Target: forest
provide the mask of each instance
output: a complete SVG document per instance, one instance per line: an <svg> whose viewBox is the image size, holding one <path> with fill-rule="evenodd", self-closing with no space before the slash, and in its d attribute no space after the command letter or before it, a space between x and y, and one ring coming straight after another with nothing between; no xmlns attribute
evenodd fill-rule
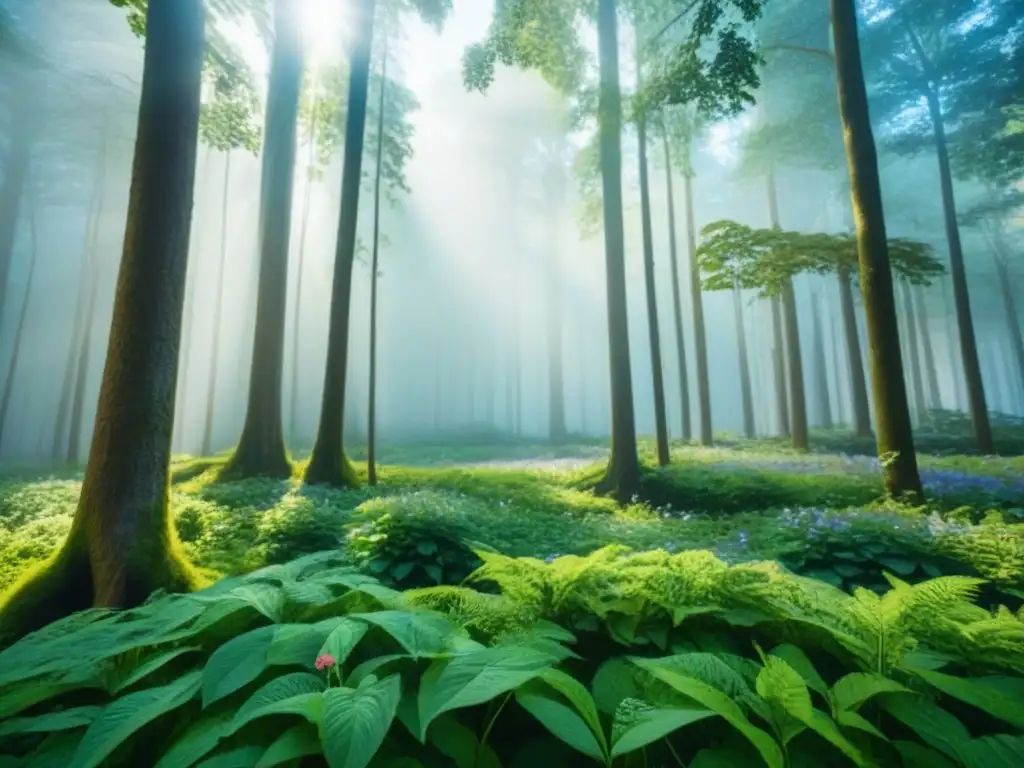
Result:
<svg viewBox="0 0 1024 768"><path fill-rule="evenodd" d="M847 768L1021 768L1024 752L1024 3L1007 0L0 0L0 768Z"/></svg>

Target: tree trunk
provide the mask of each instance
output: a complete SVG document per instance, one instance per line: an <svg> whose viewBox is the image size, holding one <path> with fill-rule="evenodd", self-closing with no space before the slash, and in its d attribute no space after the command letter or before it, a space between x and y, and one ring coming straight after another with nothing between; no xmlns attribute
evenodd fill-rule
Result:
<svg viewBox="0 0 1024 768"><path fill-rule="evenodd" d="M844 334L847 351L847 360L849 369L851 404L853 415L853 430L857 437L868 437L872 436L870 403L868 396L851 283L851 275L847 269L841 267L837 272Z"/></svg>
<svg viewBox="0 0 1024 768"><path fill-rule="evenodd" d="M786 279L782 289L782 304L786 336L786 346L790 391L790 408L792 439L793 446L799 451L805 452L809 449L805 386L802 367L802 359L796 302L792 279Z"/></svg>
<svg viewBox="0 0 1024 768"><path fill-rule="evenodd" d="M922 496L900 350L899 333L875 143L871 123L859 43L855 0L830 0L838 94L856 229L862 294L867 322L877 433L877 450L883 461L884 486L888 495Z"/></svg>
<svg viewBox="0 0 1024 768"><path fill-rule="evenodd" d="M1024 391L1024 338L1018 313L1007 262L1000 254L994 254L1007 324L1007 334L1011 347L1016 368L1014 376L1017 380L1019 388Z"/></svg>
<svg viewBox="0 0 1024 768"><path fill-rule="evenodd" d="M682 305L680 275L678 265L678 254L673 180L670 147L666 131L662 131L662 137L665 156L671 274L673 294L673 310L679 377L682 439L687 442L691 439L691 423L690 400L685 341L682 319Z"/></svg>
<svg viewBox="0 0 1024 768"><path fill-rule="evenodd" d="M224 283L227 255L227 214L229 198L231 155L230 149L225 155L224 176L223 184L220 256L216 283L214 287L215 293L215 302L211 332L212 336L203 433L200 453L204 456L209 456L212 452L213 427L220 360L220 349L223 303Z"/></svg>
<svg viewBox="0 0 1024 768"><path fill-rule="evenodd" d="M296 271L296 286L292 325L292 355L289 415L289 435L291 446L295 446L298 436L298 407L299 373L301 362L301 323L303 300L304 265L310 212L313 177L313 166L316 160L316 136L314 128L310 134L308 158ZM311 113L316 114L318 101L315 96Z"/></svg>
<svg viewBox="0 0 1024 768"><path fill-rule="evenodd" d="M830 386L828 377L824 335L818 293L812 293L812 307L814 334L814 347L815 387L818 392L817 402L819 407L818 423L821 428L829 430L833 428L831 408Z"/></svg>
<svg viewBox="0 0 1024 768"><path fill-rule="evenodd" d="M566 424L563 349L559 222L557 215L565 201L560 167L548 176L549 209L548 214L551 218L551 251L548 259L547 280L547 341L548 363L549 417L548 435L551 442L557 444L565 443L568 434ZM493 400L493 383L489 382L488 391L488 418L490 422ZM560 154L556 161L561 162ZM493 369L489 364L488 371Z"/></svg>
<svg viewBox="0 0 1024 768"><path fill-rule="evenodd" d="M953 410L962 413L965 409L965 398L963 378L963 368L958 353L958 345L955 340L959 337L956 331L956 319L951 305L950 290L950 283L946 282L943 286L943 295L945 310L947 346L951 376L953 387Z"/></svg>
<svg viewBox="0 0 1024 768"><path fill-rule="evenodd" d="M660 332L658 314L649 187L647 151L646 120L642 110L638 116L637 124L643 248L647 312L652 371L654 413L658 464L663 467L670 463L669 443L661 352ZM639 89L641 79L639 74L641 63L638 55L637 63L638 73L637 81Z"/></svg>
<svg viewBox="0 0 1024 768"><path fill-rule="evenodd" d="M282 420L282 387L284 336L287 296L287 279L296 147L296 126L303 67L301 34L296 9L287 0L274 0L275 38L271 60L260 198L260 259L256 317L246 417L237 449L227 468L229 473L241 476L290 477L291 469L284 440Z"/></svg>
<svg viewBox="0 0 1024 768"><path fill-rule="evenodd" d="M6 599L0 633L18 635L79 609L126 607L142 604L155 589L190 590L199 578L182 556L168 508L171 440L196 159L204 43L204 12L201 0L149 0L147 15L147 39L127 227L93 437L79 502L68 537L58 554Z"/></svg>
<svg viewBox="0 0 1024 768"><path fill-rule="evenodd" d="M901 281L901 290L904 303L904 313L907 325L907 350L910 361L912 388L914 400L914 406L919 422L928 422L928 411L924 395L924 389L920 361L920 352L918 342L917 326L910 287L906 281Z"/></svg>
<svg viewBox="0 0 1024 768"><path fill-rule="evenodd" d="M960 332L960 348L969 403L977 444L980 452L985 455L994 454L994 447L981 373L958 223L952 176L943 120L938 93L929 88L926 97L933 126L939 168L945 227L949 250L951 274L958 325Z"/></svg>
<svg viewBox="0 0 1024 768"><path fill-rule="evenodd" d="M89 292L83 320L83 333L77 356L75 381L71 405L69 435L66 456L66 462L70 465L76 465L80 462L79 450L83 438L85 395L89 380L88 371L91 354L91 342L93 327L96 321L96 303L100 280L99 265L94 263L89 276ZM96 252L94 248L94 260Z"/></svg>
<svg viewBox="0 0 1024 768"><path fill-rule="evenodd" d="M831 359L833 374L837 422L844 427L849 425L844 404L844 394L841 382L841 369L839 359L839 349L840 345L837 333L834 313L829 313L829 335L831 351Z"/></svg>
<svg viewBox="0 0 1024 768"><path fill-rule="evenodd" d="M377 130L377 144L374 191L373 234L371 265L371 274L369 346L369 390L368 394L367 435L368 484L373 485L377 484L376 453L376 398L377 376L377 338L378 328L377 321L379 252L382 165L383 153L385 100L387 80L388 39L386 35L383 44L380 94Z"/></svg>
<svg viewBox="0 0 1024 768"><path fill-rule="evenodd" d="M753 403L746 335L742 305L742 293L737 280L733 290L734 307L738 344L738 355L743 415L744 433L747 438L752 439L756 436L754 417Z"/></svg>
<svg viewBox="0 0 1024 768"><path fill-rule="evenodd" d="M621 125L622 115L618 49L617 0L598 0L598 39L600 76L599 115L600 159L602 179L609 347L612 423L612 441L611 454L606 472L597 487L600 492L613 493L620 501L626 501L638 493L640 485L640 468L636 444L636 431L632 388L625 265L625 246L622 193Z"/></svg>
<svg viewBox="0 0 1024 768"><path fill-rule="evenodd" d="M771 298L772 306L773 340L773 356L778 416L780 425L779 436L789 438L791 435L791 419L789 409L789 390L787 385L786 362L786 352L784 343L783 316L780 298ZM767 195L769 210L770 226L774 229L781 229L776 182L773 170L766 177Z"/></svg>
<svg viewBox="0 0 1024 768"><path fill-rule="evenodd" d="M700 440L702 445L709 446L713 445L712 414L705 328L700 273L697 257L696 232L693 199L692 176L687 174L684 178L686 205L687 242L690 273L691 301L693 321L700 424Z"/></svg>
<svg viewBox="0 0 1024 768"><path fill-rule="evenodd" d="M0 324L5 319L7 287L20 215L20 211L37 131L36 106L29 101L17 103L12 120L12 128L4 164L3 181L0 185ZM32 88L27 84L18 90L22 93L21 99L31 100Z"/></svg>
<svg viewBox="0 0 1024 768"><path fill-rule="evenodd" d="M31 244L29 267L24 297L20 310L15 333L10 363L5 380L2 398L0 402L0 447L2 447L13 388L17 377L21 350L32 292L38 253L37 208L35 194L29 201L29 212Z"/></svg>
<svg viewBox="0 0 1024 768"><path fill-rule="evenodd" d="M928 404L930 410L940 410L942 405L933 345L922 289L917 285L913 290L915 310L920 337L927 388Z"/></svg>
<svg viewBox="0 0 1024 768"><path fill-rule="evenodd" d="M357 481L355 473L344 452L344 416L348 363L352 274L355 254L362 161L374 27L376 0L357 0L354 24L355 35L350 54L349 88L344 151L340 217L334 268L326 364L320 418L316 437L306 474L306 482L323 483L341 486L354 486Z"/></svg>

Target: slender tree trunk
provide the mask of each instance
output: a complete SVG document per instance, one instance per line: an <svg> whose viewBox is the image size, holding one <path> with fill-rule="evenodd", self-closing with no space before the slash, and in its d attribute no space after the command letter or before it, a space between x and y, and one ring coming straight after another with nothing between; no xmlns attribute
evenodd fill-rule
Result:
<svg viewBox="0 0 1024 768"><path fill-rule="evenodd" d="M738 281L734 284L733 293L735 320L737 332L739 370L743 415L744 433L747 438L751 439L756 436L754 417L753 403L746 335L742 305L742 294Z"/></svg>
<svg viewBox="0 0 1024 768"><path fill-rule="evenodd" d="M36 105L32 103L32 85L26 84L19 90L21 95L11 121L12 125L3 171L3 180L0 186L0 324L5 319L7 287L20 215L20 211L37 133Z"/></svg>
<svg viewBox="0 0 1024 768"><path fill-rule="evenodd" d="M773 349L773 357L778 415L780 426L779 435L788 439L791 435L791 419L789 409L789 393L786 370L786 351L784 343L783 314L780 298L772 297ZM767 197L769 209L770 226L774 229L781 229L778 203L777 188L774 171L770 171L766 177Z"/></svg>
<svg viewBox="0 0 1024 768"><path fill-rule="evenodd" d="M931 334L922 289L916 285L913 290L914 304L918 329L920 335L929 410L937 410L941 408L941 398Z"/></svg>
<svg viewBox="0 0 1024 768"><path fill-rule="evenodd" d="M29 267L24 297L19 313L18 321L15 332L10 364L6 375L0 407L0 447L6 433L7 417L14 385L16 381L25 329L31 299L38 253L38 240L36 196L34 193L29 201L29 213L31 244Z"/></svg>
<svg viewBox="0 0 1024 768"><path fill-rule="evenodd" d="M549 417L548 433L550 442L557 444L564 443L567 438L563 357L563 341L559 225L558 212L562 209L564 191L559 168L549 172L548 183L549 205L548 215L551 219L551 250L548 258L547 279L547 341L548 363ZM493 404L493 385L488 388L488 405ZM556 162L561 162L560 152Z"/></svg>
<svg viewBox="0 0 1024 768"><path fill-rule="evenodd" d="M1020 388L1024 389L1024 337L1017 308L1007 261L999 254L994 255L1000 285L1000 289L1007 323L1007 334L1013 354L1016 370L1014 375Z"/></svg>
<svg viewBox="0 0 1024 768"><path fill-rule="evenodd" d="M228 472L242 476L289 477L291 470L284 439L282 420L282 383L288 264L296 146L296 127L303 66L302 43L297 10L289 0L274 0L275 32L271 61L261 185L260 214L260 259L256 317L246 417L237 449L228 466Z"/></svg>
<svg viewBox="0 0 1024 768"><path fill-rule="evenodd" d="M839 354L840 345L833 313L829 313L829 335L831 351L831 359L833 374L837 421L844 427L848 426L847 416L844 402Z"/></svg>
<svg viewBox="0 0 1024 768"><path fill-rule="evenodd" d="M641 109L637 122L643 248L647 314L652 371L654 413L658 464L663 467L669 464L670 458L659 323L654 259L647 156L646 117ZM639 89L641 82L640 71L642 62L637 55L637 81Z"/></svg>
<svg viewBox="0 0 1024 768"><path fill-rule="evenodd" d="M128 219L95 428L78 506L67 539L58 554L6 599L0 634L20 634L85 607L128 607L140 604L156 589L179 591L192 588L199 579L182 556L168 510L171 440L196 159L204 43L204 9L201 0L149 0L147 14L147 40Z"/></svg>
<svg viewBox="0 0 1024 768"><path fill-rule="evenodd" d="M867 322L877 430L877 450L883 461L884 485L890 495L922 496L922 486L918 470L900 351L897 317L876 151L860 54L855 0L830 0L839 103L857 236L861 286Z"/></svg>
<svg viewBox="0 0 1024 768"><path fill-rule="evenodd" d="M385 99L387 84L387 71L388 39L385 35L382 56L380 96L378 108L377 141L375 167L373 224L373 235L371 267L369 362L369 390L368 394L367 435L368 484L375 486L377 482L376 453L376 395L377 383L378 285L382 163L383 156Z"/></svg>
<svg viewBox="0 0 1024 768"><path fill-rule="evenodd" d="M289 435L292 446L296 444L298 433L298 412L299 372L301 364L301 324L303 300L303 284L308 226L310 214L313 177L313 166L316 160L316 136L315 129L310 133L307 168L296 271L296 287L292 326L292 355L289 415ZM313 113L317 111L317 100L314 96Z"/></svg>
<svg viewBox="0 0 1024 768"><path fill-rule="evenodd" d="M785 324L787 357L790 389L790 408L792 439L793 446L799 451L809 450L805 387L802 366L802 356L796 302L792 279L786 279L782 289L782 305Z"/></svg>
<svg viewBox="0 0 1024 768"><path fill-rule="evenodd" d="M906 281L901 281L901 288L904 305L904 313L907 325L907 351L910 361L912 388L914 400L914 406L919 422L928 422L928 411L924 395L924 388L921 369L916 320L910 288Z"/></svg>
<svg viewBox="0 0 1024 768"><path fill-rule="evenodd" d="M222 320L224 285L227 256L227 215L229 199L231 160L231 151L225 152L224 177L223 181L220 256L216 282L214 286L215 300L212 324L212 336L204 420L204 426L201 447L201 454L206 457L212 453L213 425L216 408L216 398L220 360L220 343L222 332Z"/></svg>
<svg viewBox="0 0 1024 768"><path fill-rule="evenodd" d="M612 422L612 450L605 476L598 485L598 491L612 493L623 502L638 493L640 484L640 468L636 444L636 430L632 388L625 265L625 246L622 192L621 124L622 114L619 68L617 15L617 0L598 0L598 37L600 80L599 109L600 159L602 178L605 250Z"/></svg>
<svg viewBox="0 0 1024 768"><path fill-rule="evenodd" d="M713 444L713 437L709 375L701 280L697 256L696 233L692 180L692 175L688 174L684 177L686 208L687 243L690 274L691 302L692 307L700 424L700 440L702 445L709 446Z"/></svg>
<svg viewBox="0 0 1024 768"><path fill-rule="evenodd" d="M666 130L662 131L662 135L665 158L666 182L668 209L670 260L673 295L673 312L679 377L682 439L688 442L692 437L689 387L685 341L682 318L682 307L680 273L678 266L678 254L674 194L671 153Z"/></svg>
<svg viewBox="0 0 1024 768"><path fill-rule="evenodd" d="M89 291L83 325L83 333L76 363L76 374L71 406L69 436L66 455L66 462L71 465L77 465L80 461L79 449L83 438L85 397L89 382L88 371L91 354L91 343L93 327L96 321L96 305L100 279L99 265L94 263L89 278Z"/></svg>
<svg viewBox="0 0 1024 768"><path fill-rule="evenodd" d="M344 417L348 362L352 275L355 253L364 139L376 4L376 0L357 0L354 23L355 36L350 55L349 86L339 227L336 249L322 404L317 434L306 474L306 482L353 486L357 481L355 473L344 452Z"/></svg>
<svg viewBox="0 0 1024 768"><path fill-rule="evenodd" d="M985 455L994 454L994 448L978 354L957 215L952 176L943 119L938 94L929 88L926 98L933 127L939 168L945 227L949 250L951 274L958 325L960 332L960 348L969 403L979 451Z"/></svg>
<svg viewBox="0 0 1024 768"><path fill-rule="evenodd" d="M818 294L812 293L812 309L814 332L814 348L815 386L818 392L817 402L819 406L818 423L824 429L832 429L833 425L829 384L823 327Z"/></svg>
<svg viewBox="0 0 1024 768"><path fill-rule="evenodd" d="M943 287L943 296L945 308L947 346L953 389L953 410L961 412L965 410L965 398L963 378L963 368L958 353L959 348L957 343L958 335L956 328L956 319L951 305L950 290L950 283L946 282Z"/></svg>
<svg viewBox="0 0 1024 768"><path fill-rule="evenodd" d="M853 415L853 429L856 436L869 438L872 434L869 402L852 290L850 273L844 266L837 271L844 333L847 352L847 361L849 369L851 404Z"/></svg>

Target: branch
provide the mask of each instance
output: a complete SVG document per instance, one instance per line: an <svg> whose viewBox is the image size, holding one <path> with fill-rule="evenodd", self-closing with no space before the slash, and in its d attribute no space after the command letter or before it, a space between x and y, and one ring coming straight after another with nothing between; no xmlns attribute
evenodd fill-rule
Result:
<svg viewBox="0 0 1024 768"><path fill-rule="evenodd" d="M701 0L690 0L689 4L675 17L666 24L663 28L647 41L647 45L652 45L667 32L672 27L681 20L697 6Z"/></svg>
<svg viewBox="0 0 1024 768"><path fill-rule="evenodd" d="M825 58L834 64L835 62L835 56L830 52L822 49L800 46L787 45L784 44L780 45L768 46L762 49L764 52L775 51L784 51L804 53L820 56Z"/></svg>

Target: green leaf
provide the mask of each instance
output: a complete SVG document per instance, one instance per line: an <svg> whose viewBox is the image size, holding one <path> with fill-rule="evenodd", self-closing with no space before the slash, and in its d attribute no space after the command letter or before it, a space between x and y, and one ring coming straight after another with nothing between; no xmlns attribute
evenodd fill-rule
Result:
<svg viewBox="0 0 1024 768"><path fill-rule="evenodd" d="M68 764L73 764L73 758L82 740L81 734L74 732L60 732L49 735L24 761L18 761L18 767L27 766L34 768L67 768Z"/></svg>
<svg viewBox="0 0 1024 768"><path fill-rule="evenodd" d="M352 651L369 629L366 624L346 617L341 619L325 640L316 656L327 654L333 657L339 667L344 663Z"/></svg>
<svg viewBox="0 0 1024 768"><path fill-rule="evenodd" d="M233 712L225 712L214 715L207 715L191 725L160 758L154 768L189 768L215 749L221 739L227 735Z"/></svg>
<svg viewBox="0 0 1024 768"><path fill-rule="evenodd" d="M864 702L877 695L884 693L898 693L909 692L905 687L886 677L872 673L853 672L837 681L831 692L831 696L835 709L841 711L845 710L856 711Z"/></svg>
<svg viewBox="0 0 1024 768"><path fill-rule="evenodd" d="M418 542L416 548L419 553L424 556L430 556L437 552L437 546L435 542L429 539L425 539Z"/></svg>
<svg viewBox="0 0 1024 768"><path fill-rule="evenodd" d="M805 722L813 730L838 749L858 766L865 768L872 765L848 739L844 736L831 718L820 710L813 710Z"/></svg>
<svg viewBox="0 0 1024 768"><path fill-rule="evenodd" d="M848 710L841 710L836 715L836 722L843 727L856 729L874 736L883 740L888 740L886 736L875 728L876 727L856 712Z"/></svg>
<svg viewBox="0 0 1024 768"><path fill-rule="evenodd" d="M385 611L370 613L353 614L351 618L358 619L379 627L390 635L414 658L431 658L443 656L448 653L448 639L459 630L441 614L431 611Z"/></svg>
<svg viewBox="0 0 1024 768"><path fill-rule="evenodd" d="M326 640L343 619L335 617L313 624L288 624L278 625L270 647L267 652L267 664L281 666L297 665L309 668L314 666L318 652Z"/></svg>
<svg viewBox="0 0 1024 768"><path fill-rule="evenodd" d="M445 660L435 660L422 677L419 690L420 740L423 741L430 722L441 713L463 707L474 706L517 688L557 661L552 655L532 649L508 645L494 647Z"/></svg>
<svg viewBox="0 0 1024 768"><path fill-rule="evenodd" d="M360 664L353 669L346 682L350 686L358 686L362 680L386 666L399 661L412 659L408 654L390 654L372 658Z"/></svg>
<svg viewBox="0 0 1024 768"><path fill-rule="evenodd" d="M202 671L202 695L204 708L240 689L257 678L267 666L267 655L278 628L274 626L265 626L233 638L213 652Z"/></svg>
<svg viewBox="0 0 1024 768"><path fill-rule="evenodd" d="M900 576L908 576L914 573L917 569L917 562L903 557L891 556L887 557L881 557L877 558L879 563L887 569Z"/></svg>
<svg viewBox="0 0 1024 768"><path fill-rule="evenodd" d="M940 752L911 741L893 740L891 743L900 754L904 768L956 768L956 764L952 762Z"/></svg>
<svg viewBox="0 0 1024 768"><path fill-rule="evenodd" d="M330 768L365 768L381 746L395 716L401 696L400 676L393 675L385 679L360 689L338 688L328 689L324 694L324 710L321 728L321 738L326 759Z"/></svg>
<svg viewBox="0 0 1024 768"><path fill-rule="evenodd" d="M261 746L248 745L235 748L208 758L197 764L194 768L251 768L260 757L263 751Z"/></svg>
<svg viewBox="0 0 1024 768"><path fill-rule="evenodd" d="M280 735L266 750L256 764L254 768L269 768L308 756L321 754L322 750L316 727L307 723L303 723L289 729Z"/></svg>
<svg viewBox="0 0 1024 768"><path fill-rule="evenodd" d="M606 762L605 750L588 724L576 710L551 693L550 689L533 680L528 682L516 689L516 699L519 704L539 721L548 731L580 753L587 755L600 762Z"/></svg>
<svg viewBox="0 0 1024 768"><path fill-rule="evenodd" d="M620 704L614 715L612 729L613 733L611 757L615 758L642 748L689 724L714 716L716 713L709 709L697 708L653 708L627 699Z"/></svg>
<svg viewBox="0 0 1024 768"><path fill-rule="evenodd" d="M427 740L439 751L455 763L456 768L501 768L501 764L490 745L484 744L482 748L476 735L471 729L460 723L452 713L445 713L434 720L428 729ZM418 736L418 725L414 736Z"/></svg>
<svg viewBox="0 0 1024 768"><path fill-rule="evenodd" d="M810 660L799 647L791 644L782 644L772 650L771 655L780 658L798 673L808 687L820 694L827 697L828 693L828 685L818 673Z"/></svg>
<svg viewBox="0 0 1024 768"><path fill-rule="evenodd" d="M550 668L541 671L537 679L550 687L566 698L572 705L596 738L601 748L602 755L608 751L599 714L594 699L584 686L571 676L559 670Z"/></svg>
<svg viewBox="0 0 1024 768"><path fill-rule="evenodd" d="M271 680L260 688L239 708L231 727L233 733L252 720L273 714L296 714L305 717L313 723L318 721L323 703L321 695L325 688L325 682L319 677L310 673L296 672Z"/></svg>
<svg viewBox="0 0 1024 768"><path fill-rule="evenodd" d="M965 768L1020 768L1024 763L1024 736L1000 734L973 739L960 747L960 755Z"/></svg>
<svg viewBox="0 0 1024 768"><path fill-rule="evenodd" d="M807 725L813 708L808 688L799 674L779 657L765 656L764 665L758 675L755 683L757 692L764 700L776 700L788 714Z"/></svg>
<svg viewBox="0 0 1024 768"><path fill-rule="evenodd" d="M413 562L406 561L394 565L391 569L391 576L396 582L400 582L409 576L416 566Z"/></svg>
<svg viewBox="0 0 1024 768"><path fill-rule="evenodd" d="M600 712L610 715L614 713L622 700L629 698L639 699L643 697L643 692L637 680L637 672L636 667L621 657L614 657L604 662L598 669L594 677L591 685L595 702Z"/></svg>
<svg viewBox="0 0 1024 768"><path fill-rule="evenodd" d="M89 727L78 746L73 763L74 768L94 768L102 763L114 750L148 723L188 702L199 692L201 683L201 673L197 671L187 674L168 685L132 693L111 703Z"/></svg>
<svg viewBox="0 0 1024 768"><path fill-rule="evenodd" d="M956 717L942 709L930 700L921 696L905 694L899 694L886 697L883 701L884 708L892 715L917 733L920 738L929 745L938 749L954 759L958 759L960 747L970 739L970 734Z"/></svg>
<svg viewBox="0 0 1024 768"><path fill-rule="evenodd" d="M423 569L435 584L440 585L443 579L443 571L437 564L424 564Z"/></svg>
<svg viewBox="0 0 1024 768"><path fill-rule="evenodd" d="M680 692L721 716L753 744L770 768L783 768L784 760L781 750L773 738L763 730L752 725L737 704L722 692L697 680L680 675L659 665L656 660L631 657L631 661Z"/></svg>
<svg viewBox="0 0 1024 768"><path fill-rule="evenodd" d="M48 713L33 717L15 718L0 723L0 738L15 734L34 733L45 733L75 729L89 725L102 712L102 707L96 706L83 706Z"/></svg>
<svg viewBox="0 0 1024 768"><path fill-rule="evenodd" d="M920 669L915 671L920 677L943 693L967 703L1019 728L1024 728L1024 704L1009 696L998 688L999 681L1007 679L1001 677L965 679L934 671Z"/></svg>
<svg viewBox="0 0 1024 768"><path fill-rule="evenodd" d="M128 676L118 682L112 693L119 694L123 691L175 659L185 654L196 652L202 649L198 647L182 647L158 654L148 659L140 665L136 666Z"/></svg>

